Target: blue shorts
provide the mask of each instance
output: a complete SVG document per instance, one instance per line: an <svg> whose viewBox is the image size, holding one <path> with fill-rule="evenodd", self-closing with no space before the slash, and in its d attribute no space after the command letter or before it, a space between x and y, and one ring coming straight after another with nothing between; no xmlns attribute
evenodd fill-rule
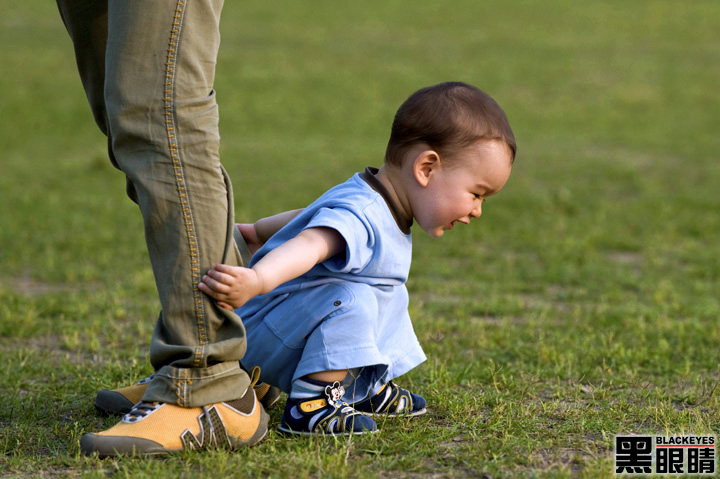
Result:
<svg viewBox="0 0 720 479"><path fill-rule="evenodd" d="M407 309L407 291L404 287L371 285L345 281L327 282L289 293L255 298L259 301L237 310L246 328L248 349L242 361L245 368L250 369L258 365L261 369L261 380L289 392L293 381L308 374L321 371L349 369L355 376L355 383L347 387L346 400L353 402L367 396L369 390L381 383L405 373L426 359L414 333Z"/></svg>

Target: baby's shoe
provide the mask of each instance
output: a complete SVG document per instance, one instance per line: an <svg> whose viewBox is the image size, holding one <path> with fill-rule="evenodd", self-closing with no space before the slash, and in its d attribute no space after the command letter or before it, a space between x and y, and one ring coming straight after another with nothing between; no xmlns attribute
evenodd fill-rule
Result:
<svg viewBox="0 0 720 479"><path fill-rule="evenodd" d="M325 393L317 397L298 399L288 398L281 420L279 431L283 433L297 435L345 435L371 433L378 431L375 421L369 417L365 416L341 400L345 391L338 381L325 387Z"/></svg>
<svg viewBox="0 0 720 479"><path fill-rule="evenodd" d="M392 417L400 416L409 417L421 416L427 413L426 406L426 401L423 397L413 393L396 385L390 380L375 395L353 404L354 409L364 414L369 415Z"/></svg>

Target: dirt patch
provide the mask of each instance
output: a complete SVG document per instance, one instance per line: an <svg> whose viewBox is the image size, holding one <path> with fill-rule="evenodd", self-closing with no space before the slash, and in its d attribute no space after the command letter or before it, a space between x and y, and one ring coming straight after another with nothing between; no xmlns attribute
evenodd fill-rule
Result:
<svg viewBox="0 0 720 479"><path fill-rule="evenodd" d="M6 288L18 294L30 296L36 296L55 293L66 293L78 290L75 286L67 284L45 282L36 280L27 276L23 276L12 280L4 279L1 282Z"/></svg>
<svg viewBox="0 0 720 479"><path fill-rule="evenodd" d="M12 341L5 342L5 341L0 342L0 353L5 353L23 351L31 352L34 354L41 352L43 357L49 359L56 364L63 360L67 361L72 364L86 364L92 362L99 362L100 360L97 355L88 352L72 349L66 345L66 340L60 335L55 335L52 334L39 337L23 338L13 338Z"/></svg>

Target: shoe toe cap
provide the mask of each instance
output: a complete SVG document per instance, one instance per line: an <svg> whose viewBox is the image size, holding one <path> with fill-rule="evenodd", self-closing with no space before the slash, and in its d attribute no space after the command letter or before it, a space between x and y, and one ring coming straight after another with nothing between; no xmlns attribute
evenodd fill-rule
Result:
<svg viewBox="0 0 720 479"><path fill-rule="evenodd" d="M148 455L165 454L170 452L160 444L151 440L141 438L117 436L108 436L92 433L88 433L82 437L80 443L81 451L86 455L91 455L96 454L102 457L122 455Z"/></svg>
<svg viewBox="0 0 720 479"><path fill-rule="evenodd" d="M421 396L414 393L410 393L413 403L413 411L421 410L426 408L426 400Z"/></svg>
<svg viewBox="0 0 720 479"><path fill-rule="evenodd" d="M377 432L377 424L371 417L360 414L353 416L352 431L355 433L372 432Z"/></svg>
<svg viewBox="0 0 720 479"><path fill-rule="evenodd" d="M96 394L95 406L97 410L107 414L126 414L133 408L134 403L126 397L116 391L110 390L101 390Z"/></svg>

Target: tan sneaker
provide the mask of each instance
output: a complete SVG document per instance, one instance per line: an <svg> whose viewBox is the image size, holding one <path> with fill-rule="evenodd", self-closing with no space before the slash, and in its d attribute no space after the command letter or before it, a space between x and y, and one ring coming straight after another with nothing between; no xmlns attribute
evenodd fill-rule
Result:
<svg viewBox="0 0 720 479"><path fill-rule="evenodd" d="M148 385L155 375L151 375L130 386L112 390L104 389L98 392L96 396L95 403L96 409L102 413L109 414L126 414L130 412L134 405L138 403L144 395Z"/></svg>
<svg viewBox="0 0 720 479"><path fill-rule="evenodd" d="M153 376L153 375L141 380L136 384L113 390L103 389L97 393L95 401L95 406L98 411L104 414L112 414L119 415L129 413L135 404L141 400ZM255 375L259 377L259 368L256 368L258 371L253 370L251 379L254 383L254 389L258 399L266 410L270 410L279 400L281 395L280 389L265 383L257 382Z"/></svg>
<svg viewBox="0 0 720 479"><path fill-rule="evenodd" d="M85 455L97 454L103 457L122 455L158 455L188 449L228 448L232 450L255 444L264 439L267 433L269 417L258 400L254 391L251 387L242 399L233 401L223 402L195 408L185 408L169 404L139 402L132 409L119 423L107 430L97 433L89 433L83 436L80 442L81 450Z"/></svg>
<svg viewBox="0 0 720 479"><path fill-rule="evenodd" d="M256 395L266 411L272 409L280 399L281 395L281 391L279 388L270 385L266 383L258 383L254 386L254 390Z"/></svg>

